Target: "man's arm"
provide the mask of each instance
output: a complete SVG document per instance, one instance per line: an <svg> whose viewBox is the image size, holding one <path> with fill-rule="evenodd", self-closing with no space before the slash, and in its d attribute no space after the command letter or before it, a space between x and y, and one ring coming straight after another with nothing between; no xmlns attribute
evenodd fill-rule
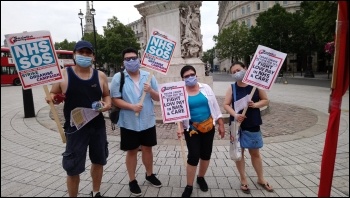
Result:
<svg viewBox="0 0 350 198"><path fill-rule="evenodd" d="M101 112L108 111L111 107L111 100L110 93L108 85L108 79L106 75L103 72L99 71L99 77L101 78L102 84L102 97L103 109L102 107Z"/></svg>

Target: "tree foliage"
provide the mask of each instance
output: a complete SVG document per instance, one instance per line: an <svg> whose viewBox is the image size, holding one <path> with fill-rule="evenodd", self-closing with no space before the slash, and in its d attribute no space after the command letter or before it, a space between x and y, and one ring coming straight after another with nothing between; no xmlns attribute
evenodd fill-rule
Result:
<svg viewBox="0 0 350 198"><path fill-rule="evenodd" d="M221 58L229 58L229 59L233 58L236 60L243 58L247 55L247 46L246 46L249 41L248 39L249 35L249 31L247 26L244 24L238 24L238 22L237 21L233 21L230 25L230 26L226 28L221 31L218 36L214 36L213 39L216 43L216 48L218 53L218 57Z"/></svg>
<svg viewBox="0 0 350 198"><path fill-rule="evenodd" d="M120 22L117 18L117 17L114 16L110 19L108 19L107 25L103 26L104 32L104 46L101 50L101 54L102 52L104 57L105 62L113 65L117 65L119 66L122 64L123 60L122 54L122 50L128 47L132 47L136 49L136 50L140 50L140 46L137 42L137 40L135 34L131 28L126 26Z"/></svg>
<svg viewBox="0 0 350 198"><path fill-rule="evenodd" d="M215 49L213 46L213 48L208 50L203 53L202 60L205 64L208 62L213 66L213 61L215 53Z"/></svg>
<svg viewBox="0 0 350 198"><path fill-rule="evenodd" d="M325 43L330 41L334 41L335 31L336 25L337 9L337 5L338 7L337 1L303 1L300 6L302 15L305 20L305 24L308 28L311 33L315 35L315 41L317 41L317 47L320 48L324 47Z"/></svg>
<svg viewBox="0 0 350 198"><path fill-rule="evenodd" d="M68 50L73 51L74 47L75 47L76 43L75 41L69 42L66 38L64 41L60 42L55 42L54 46L56 50Z"/></svg>
<svg viewBox="0 0 350 198"><path fill-rule="evenodd" d="M287 53L291 51L291 47L290 44L292 40L291 37L294 25L293 24L293 15L285 10L281 5L275 4L274 6L266 11L262 12L256 20L256 26L251 29L252 39L254 39L255 44L259 44L280 51Z"/></svg>

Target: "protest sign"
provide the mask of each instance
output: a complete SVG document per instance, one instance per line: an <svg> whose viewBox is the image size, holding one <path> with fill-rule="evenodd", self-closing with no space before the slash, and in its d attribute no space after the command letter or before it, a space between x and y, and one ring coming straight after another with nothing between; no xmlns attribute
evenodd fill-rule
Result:
<svg viewBox="0 0 350 198"><path fill-rule="evenodd" d="M56 82L64 81L59 64L58 59L53 46L54 46L52 41L50 31L35 31L33 32L29 32L10 34L5 35L6 40L9 46L12 57L15 65L18 72L19 77L22 83L23 89L29 89L36 86L50 84Z"/></svg>
<svg viewBox="0 0 350 198"><path fill-rule="evenodd" d="M169 35L159 30L153 29L146 47L141 63L144 66L148 68L164 74L166 74L168 70L173 53L175 49L176 44L175 39L174 39Z"/></svg>
<svg viewBox="0 0 350 198"><path fill-rule="evenodd" d="M259 45L257 49L250 65L242 81L247 84L266 90L270 90L272 85L278 75L280 69L285 59L287 54L283 53L261 45Z"/></svg>
<svg viewBox="0 0 350 198"><path fill-rule="evenodd" d="M190 119L189 107L188 102L188 98L187 93L185 89L185 82L183 81L178 81L180 82L175 82L160 84L159 87L159 92L163 122L164 123L176 122L181 121L186 119Z"/></svg>

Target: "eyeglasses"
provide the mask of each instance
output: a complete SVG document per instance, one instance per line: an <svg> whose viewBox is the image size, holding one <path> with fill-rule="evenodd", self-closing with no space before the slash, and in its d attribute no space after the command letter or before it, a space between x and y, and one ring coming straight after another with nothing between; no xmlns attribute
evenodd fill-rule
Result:
<svg viewBox="0 0 350 198"><path fill-rule="evenodd" d="M183 78L187 78L196 76L196 74L192 73L193 74L189 74L185 76L183 76Z"/></svg>
<svg viewBox="0 0 350 198"><path fill-rule="evenodd" d="M137 57L127 57L123 59L126 61L135 60L139 58Z"/></svg>

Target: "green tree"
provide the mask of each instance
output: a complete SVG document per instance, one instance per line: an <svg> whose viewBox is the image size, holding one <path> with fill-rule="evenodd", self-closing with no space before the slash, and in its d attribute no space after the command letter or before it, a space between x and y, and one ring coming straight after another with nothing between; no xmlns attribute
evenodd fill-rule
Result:
<svg viewBox="0 0 350 198"><path fill-rule="evenodd" d="M96 40L97 46L95 46L94 34L93 32L91 33L85 33L84 36L84 40L88 41L94 46L96 54L95 53L96 60L96 62L100 68L101 67L103 66L101 64L105 63L104 57L102 51L103 53L103 51L105 40L104 36L99 34L96 31Z"/></svg>
<svg viewBox="0 0 350 198"><path fill-rule="evenodd" d="M246 45L248 42L249 32L248 27L244 24L240 24L239 25L237 21L232 21L232 22L229 27L226 28L221 31L222 32L217 35L219 36L214 35L213 39L216 43L216 48L218 53L218 57L221 58L225 59L226 58L238 60L238 59L243 58L247 55L247 49Z"/></svg>
<svg viewBox="0 0 350 198"><path fill-rule="evenodd" d="M202 60L205 64L208 62L213 66L213 60L215 57L214 58L215 53L215 49L213 46L213 48L208 50L203 53Z"/></svg>
<svg viewBox="0 0 350 198"><path fill-rule="evenodd" d="M315 34L316 41L320 41L320 43L324 48L324 44L330 41L334 41L336 23L337 11L337 5L338 5L337 1L303 1L300 6L301 8L301 12L305 20L306 25L309 29L311 33Z"/></svg>
<svg viewBox="0 0 350 198"><path fill-rule="evenodd" d="M136 49L136 50L140 50L140 46L137 42L137 40L135 34L131 28L126 26L120 22L117 18L118 17L113 16L112 18L108 19L107 25L103 26L104 32L104 36L105 40L104 42L104 46L101 50L102 55L103 53L104 61L110 65L115 66L119 66L119 68L123 61L122 53L122 50L128 47L132 47Z"/></svg>
<svg viewBox="0 0 350 198"><path fill-rule="evenodd" d="M293 23L293 15L285 10L281 5L275 4L273 7L264 12L262 12L256 20L256 26L251 29L252 38L253 38L254 42L258 42L258 44L286 53L290 52L291 49L290 46Z"/></svg>
<svg viewBox="0 0 350 198"><path fill-rule="evenodd" d="M76 43L75 41L69 42L66 38L64 41L60 42L55 42L55 44L54 45L56 50L60 50L58 49L64 50L68 50L73 51L74 47L75 47Z"/></svg>

